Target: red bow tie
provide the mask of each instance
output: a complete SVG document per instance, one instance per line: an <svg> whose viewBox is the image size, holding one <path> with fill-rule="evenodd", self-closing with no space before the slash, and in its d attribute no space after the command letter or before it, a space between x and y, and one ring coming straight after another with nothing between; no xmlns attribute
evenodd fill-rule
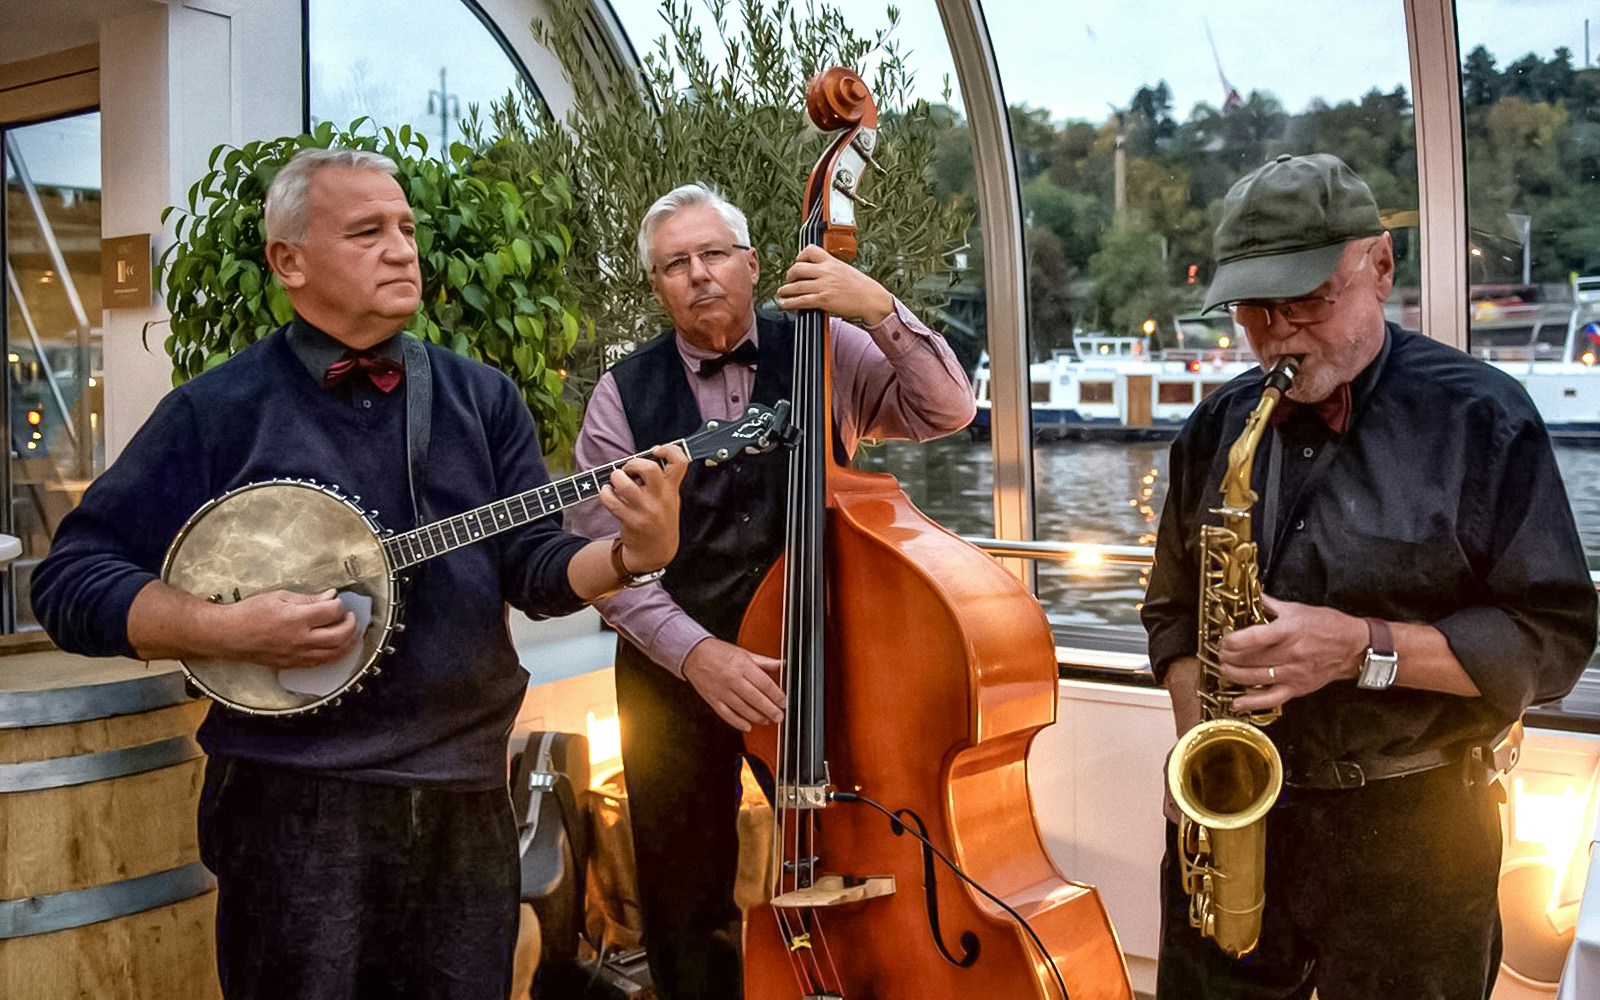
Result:
<svg viewBox="0 0 1600 1000"><path fill-rule="evenodd" d="M1273 412L1270 423L1275 426L1300 412L1311 411L1316 413L1334 433L1343 433L1348 425L1352 401L1350 385L1346 383L1341 385L1325 399L1315 404L1300 403L1286 397L1280 399Z"/></svg>
<svg viewBox="0 0 1600 1000"><path fill-rule="evenodd" d="M374 356L370 353L351 350L330 365L323 376L322 385L325 390L332 389L360 373L366 377L374 387L385 393L391 392L400 384L404 369L402 363L388 358Z"/></svg>

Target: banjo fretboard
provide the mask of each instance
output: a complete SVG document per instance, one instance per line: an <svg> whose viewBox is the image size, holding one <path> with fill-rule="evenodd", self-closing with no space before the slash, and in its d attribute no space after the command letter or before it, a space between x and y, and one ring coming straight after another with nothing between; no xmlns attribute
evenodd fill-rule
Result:
<svg viewBox="0 0 1600 1000"><path fill-rule="evenodd" d="M560 511L596 496L614 471L636 458L652 459L648 451L597 466L584 472L385 539L381 543L394 570L405 568ZM688 449L685 439L667 443Z"/></svg>

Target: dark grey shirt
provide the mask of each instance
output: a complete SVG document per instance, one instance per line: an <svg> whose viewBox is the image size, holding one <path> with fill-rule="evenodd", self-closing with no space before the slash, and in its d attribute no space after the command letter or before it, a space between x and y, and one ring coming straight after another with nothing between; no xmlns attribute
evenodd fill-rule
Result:
<svg viewBox="0 0 1600 1000"><path fill-rule="evenodd" d="M1304 764L1401 756L1427 749L1457 749L1488 741L1533 703L1559 698L1571 689L1588 661L1596 641L1596 597L1569 504L1542 421L1516 380L1452 348L1390 325L1382 351L1353 384L1350 427L1337 435L1308 409L1268 431L1254 468L1257 491L1265 497L1271 465L1278 464L1278 491L1255 508L1264 592L1275 597L1388 620L1427 623L1439 629L1483 697L1469 698L1405 688L1371 692L1345 680L1289 702L1268 732L1289 760ZM1196 652L1199 591L1199 525L1221 521L1214 513L1228 449L1261 396L1260 371L1238 377L1198 406L1171 448L1169 491L1160 521L1155 562L1142 615L1158 680L1173 659Z"/></svg>

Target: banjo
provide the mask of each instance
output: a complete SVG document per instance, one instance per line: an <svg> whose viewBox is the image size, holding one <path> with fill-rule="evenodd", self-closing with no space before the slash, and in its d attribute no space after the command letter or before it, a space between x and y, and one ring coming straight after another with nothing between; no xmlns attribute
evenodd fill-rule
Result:
<svg viewBox="0 0 1600 1000"><path fill-rule="evenodd" d="M186 521L166 553L160 577L166 584L217 603L230 603L276 589L311 594L333 589L356 616L360 639L344 658L328 666L283 671L252 663L193 659L181 661L185 674L205 694L230 708L252 715L289 716L312 712L357 691L366 677L379 675L381 658L394 650L390 641L405 628L401 622L403 571L416 564L555 513L598 495L611 473L635 458L651 458L646 451L403 533L384 528L358 501L335 487L308 480L276 479L241 486L207 503ZM769 408L752 405L738 421L709 421L700 433L674 442L694 460L716 465L745 453L768 451L788 439L788 402Z"/></svg>

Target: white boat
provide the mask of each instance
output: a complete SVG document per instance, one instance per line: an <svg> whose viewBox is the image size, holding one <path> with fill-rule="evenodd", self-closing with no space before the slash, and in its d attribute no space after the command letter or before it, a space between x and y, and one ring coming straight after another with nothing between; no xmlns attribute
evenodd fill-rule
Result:
<svg viewBox="0 0 1600 1000"><path fill-rule="evenodd" d="M1131 439L1171 437L1202 398L1257 364L1240 334L1215 338L1220 347L1152 350L1145 336L1075 335L1073 349L1029 365L1033 435L1040 440L1099 438ZM1565 440L1600 440L1600 275L1573 278L1570 299L1530 303L1511 296L1477 295L1473 304L1472 353L1519 380L1544 418L1552 436ZM972 375L978 410L971 429L979 438L989 433L989 359L985 352ZM1397 305L1390 317L1414 329L1417 319ZM1183 337L1191 321L1179 319L1179 342Z"/></svg>
<svg viewBox="0 0 1600 1000"><path fill-rule="evenodd" d="M1201 399L1257 364L1248 349L1224 346L1204 350L1183 348L1152 352L1145 337L1086 334L1074 337L1075 349L1030 365L1030 388L1034 437L1044 440L1087 437L1154 438L1173 435ZM988 356L983 354L973 375L978 410L972 427L977 435L988 433L990 405Z"/></svg>
<svg viewBox="0 0 1600 1000"><path fill-rule="evenodd" d="M1600 275L1575 276L1571 281L1571 300L1551 303L1510 303L1488 299L1473 303L1473 353L1517 379L1524 386L1554 438L1600 441Z"/></svg>

